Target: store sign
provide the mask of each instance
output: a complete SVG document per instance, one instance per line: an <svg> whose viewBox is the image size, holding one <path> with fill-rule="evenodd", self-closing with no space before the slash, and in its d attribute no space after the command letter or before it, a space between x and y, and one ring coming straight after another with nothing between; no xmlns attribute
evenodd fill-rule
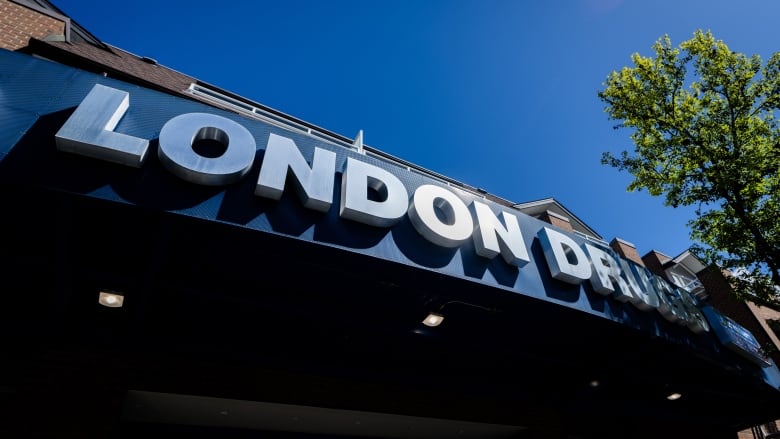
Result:
<svg viewBox="0 0 780 439"><path fill-rule="evenodd" d="M287 188L285 183L292 181L298 197L306 208L327 213L332 207L337 173L342 173L338 210L340 218L382 228L392 227L406 216L419 235L437 246L452 248L459 247L470 240L479 256L491 259L500 254L507 264L520 267L531 261L528 250L533 238L522 235L518 216L506 210L496 214L491 206L479 200L464 201L457 189L426 183L410 191L395 173L355 157L347 157L342 170L337 168L336 152L315 147L311 162L307 161L293 139L270 132L254 191L255 196L279 200ZM545 226L537 235L553 279L575 285L588 281L596 293L630 303L642 311L656 311L666 319L686 326L696 333L710 331L707 321L688 292L673 286L639 265L615 257L606 249L590 243L578 244L571 236ZM221 116L204 113L185 113L172 118L163 125L159 135L158 157L165 168L175 175L192 183L213 186L229 185L242 179L253 166L257 148L254 136L241 124ZM148 155L149 140L114 132L115 127L129 107L129 93L96 84L55 136L57 149L135 167L142 167ZM193 150L194 143L205 140L224 145L224 153L216 157L206 157Z"/></svg>
<svg viewBox="0 0 780 439"><path fill-rule="evenodd" d="M710 307L706 307L702 310L712 324L712 329L716 336L723 345L740 355L752 361L756 364L762 367L769 367L772 363L764 350L751 332L746 329L733 320L719 313Z"/></svg>

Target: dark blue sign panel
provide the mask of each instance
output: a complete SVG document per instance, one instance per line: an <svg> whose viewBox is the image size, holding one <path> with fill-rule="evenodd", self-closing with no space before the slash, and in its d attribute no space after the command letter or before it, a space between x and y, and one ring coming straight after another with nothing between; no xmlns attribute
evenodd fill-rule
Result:
<svg viewBox="0 0 780 439"><path fill-rule="evenodd" d="M228 112L197 102L165 94L5 50L0 55L0 179L207 219L321 245L336 247L387 261L429 270L563 306L621 323L679 343L709 340L709 327L694 298L639 266L618 257L610 248L567 232L461 188L377 156L372 156L272 121ZM36 151L14 151L21 138L41 126L54 126L50 137L35 145ZM223 151L213 156L197 151L196 144L202 140L223 145Z"/></svg>
<svg viewBox="0 0 780 439"><path fill-rule="evenodd" d="M711 307L707 306L702 309L707 317L713 331L722 344L731 350L761 366L766 367L772 365L771 360L766 354L752 333L731 319L719 313Z"/></svg>

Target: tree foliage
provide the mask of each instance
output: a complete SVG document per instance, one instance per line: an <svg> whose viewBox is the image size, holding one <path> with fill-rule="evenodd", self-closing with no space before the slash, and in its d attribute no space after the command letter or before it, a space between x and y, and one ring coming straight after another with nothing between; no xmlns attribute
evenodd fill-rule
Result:
<svg viewBox="0 0 780 439"><path fill-rule="evenodd" d="M654 196L664 196L667 206L696 206L696 217L689 221L691 237L696 243L693 250L707 263L714 263L738 275L731 277L736 293L741 297L761 304L780 305L780 136L780 131L775 113L780 107L780 53L774 53L765 65L759 55L750 56L731 51L723 41L715 39L712 33L699 30L688 40L674 48L668 36L661 37L653 46L655 57L631 56L632 65L610 73L599 95L610 119L619 121L615 128L629 128L635 148L633 152L624 151L618 156L606 151L601 162L634 175L628 190L646 190Z"/></svg>

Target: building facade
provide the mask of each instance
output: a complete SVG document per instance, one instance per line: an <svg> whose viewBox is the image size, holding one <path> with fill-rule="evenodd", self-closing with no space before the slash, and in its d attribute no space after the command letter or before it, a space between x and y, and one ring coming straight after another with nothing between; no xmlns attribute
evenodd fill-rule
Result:
<svg viewBox="0 0 780 439"><path fill-rule="evenodd" d="M336 134L99 41L49 2L0 0L4 21L0 67L0 191L4 209L2 267L6 293L2 395L5 417L0 428L6 437L137 437L163 434L176 437L340 438L345 437L435 438L669 438L686 437L734 438L738 431L780 418L780 370L760 346L765 333L717 309L696 260L649 255L641 259L631 244L618 238L609 243L554 199L516 204L424 169L352 139Z"/></svg>

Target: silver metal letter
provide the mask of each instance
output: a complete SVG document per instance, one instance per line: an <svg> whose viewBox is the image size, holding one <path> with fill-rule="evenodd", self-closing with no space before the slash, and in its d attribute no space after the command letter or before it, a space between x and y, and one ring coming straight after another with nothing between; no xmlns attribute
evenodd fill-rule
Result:
<svg viewBox="0 0 780 439"><path fill-rule="evenodd" d="M530 260L516 216L504 211L501 212L503 224L493 212L488 205L475 200L470 207L476 219L476 227L473 233L473 238L477 254L487 258L493 258L500 253L506 262L512 265L521 266Z"/></svg>
<svg viewBox="0 0 780 439"><path fill-rule="evenodd" d="M595 291L603 295L608 295L616 291L611 279L615 278L614 273L617 263L613 257L604 250L586 243L585 248L590 257L594 272L591 278L591 283ZM617 276L619 279L619 272Z"/></svg>
<svg viewBox="0 0 780 439"><path fill-rule="evenodd" d="M457 247L471 236L474 227L470 212L464 202L454 193L442 187L431 185L424 185L417 188L410 203L408 214L412 224L419 234L432 243L445 247Z"/></svg>
<svg viewBox="0 0 780 439"><path fill-rule="evenodd" d="M147 140L113 131L129 107L129 93L124 91L96 84L91 90L62 127L55 135L56 149L134 167L140 167L145 160L149 142Z"/></svg>
<svg viewBox="0 0 780 439"><path fill-rule="evenodd" d="M681 302L683 306L686 310L688 315L686 322L688 328L695 333L699 333L708 332L710 328L708 323L704 315L697 306L696 301L690 294L690 293L684 290L677 290L680 294Z"/></svg>
<svg viewBox="0 0 780 439"><path fill-rule="evenodd" d="M385 170L373 165L348 157L342 179L340 207L340 217L379 227L388 227L399 221L406 212L408 200L408 194L403 184L396 176ZM373 191L376 201L369 198L369 191Z"/></svg>
<svg viewBox="0 0 780 439"><path fill-rule="evenodd" d="M262 165L255 189L256 195L272 199L279 200L282 196L288 172L292 173L295 178L295 189L304 206L310 209L324 212L328 211L332 203L334 185L336 154L321 148L315 148L311 168L292 139L271 133L268 140Z"/></svg>
<svg viewBox="0 0 780 439"><path fill-rule="evenodd" d="M622 260L620 265L623 265L623 272L629 276L629 283L638 287L636 291L638 300L632 300L635 306L641 310L647 311L659 307L659 300L651 279L652 274L645 268L636 264Z"/></svg>
<svg viewBox="0 0 780 439"><path fill-rule="evenodd" d="M640 289L627 263L623 260L619 262L613 255L606 250L589 244L585 244L586 250L590 256L594 271L594 275L591 279L591 283L595 291L601 294L606 295L613 293L615 298L622 302L630 302L634 304L643 304L644 294Z"/></svg>
<svg viewBox="0 0 780 439"><path fill-rule="evenodd" d="M687 312L675 288L660 276L654 275L654 281L659 301L658 312L667 320L671 322L675 322L685 325L689 319Z"/></svg>
<svg viewBox="0 0 780 439"><path fill-rule="evenodd" d="M538 234L539 240L541 245L548 265L553 278L559 280L572 284L577 285L591 277L592 272L590 263L585 253L574 240L564 234L549 228L545 227Z"/></svg>
<svg viewBox="0 0 780 439"><path fill-rule="evenodd" d="M253 137L249 131L238 123L224 117L206 113L189 113L172 118L162 127L159 137L158 156L165 167L175 175L185 180L202 185L216 186L231 184L241 179L250 170L256 151L256 145ZM203 156L193 150L193 144L201 140L209 140L219 142L227 148L221 156L212 158Z"/></svg>

